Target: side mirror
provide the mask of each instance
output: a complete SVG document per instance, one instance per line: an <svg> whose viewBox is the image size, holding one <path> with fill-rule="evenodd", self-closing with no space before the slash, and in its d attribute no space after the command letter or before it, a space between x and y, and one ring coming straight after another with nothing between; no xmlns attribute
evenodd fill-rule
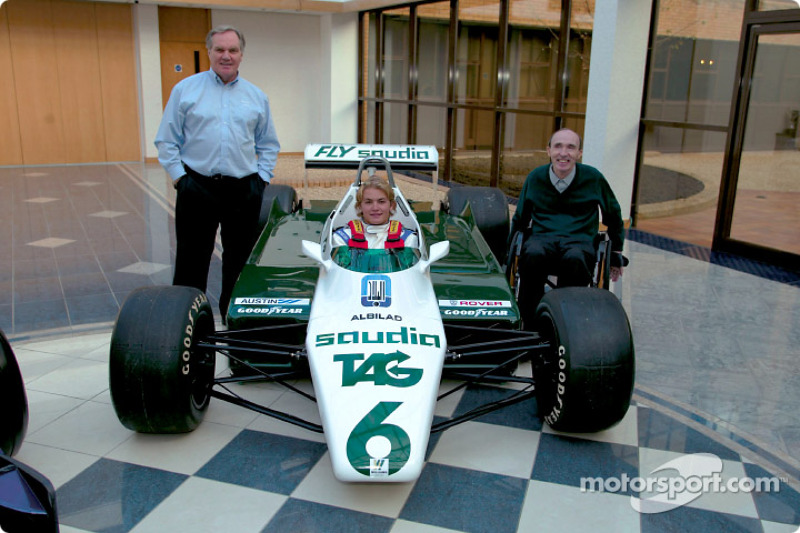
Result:
<svg viewBox="0 0 800 533"><path fill-rule="evenodd" d="M323 260L322 249L321 244L311 241L303 240L301 244L301 248L304 255L317 262L327 271L329 270L332 263L330 260Z"/></svg>
<svg viewBox="0 0 800 533"><path fill-rule="evenodd" d="M418 267L423 273L429 270L430 265L448 255L450 246L449 240L435 243L430 247L428 260L419 261Z"/></svg>
<svg viewBox="0 0 800 533"><path fill-rule="evenodd" d="M450 245L449 241L443 241L432 244L430 248L429 259L428 258L429 263L433 263L445 257L449 254Z"/></svg>

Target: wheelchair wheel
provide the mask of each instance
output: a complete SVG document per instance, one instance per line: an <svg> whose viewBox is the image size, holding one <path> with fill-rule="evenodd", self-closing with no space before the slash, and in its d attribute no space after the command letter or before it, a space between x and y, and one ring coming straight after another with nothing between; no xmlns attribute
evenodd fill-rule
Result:
<svg viewBox="0 0 800 533"><path fill-rule="evenodd" d="M546 293L536 311L536 327L540 334L551 343L552 348L548 353L533 360L539 415L552 429L568 432L596 432L613 426L624 417L629 407L634 384L634 349L630 327L627 316L619 301L609 291L587 287L568 287Z"/></svg>
<svg viewBox="0 0 800 533"><path fill-rule="evenodd" d="M499 188L493 187L464 186L449 189L445 202L446 212L452 215L461 216L469 203L474 221L498 262L504 265L506 252L505 248L509 232L510 224L508 204L505 194Z"/></svg>

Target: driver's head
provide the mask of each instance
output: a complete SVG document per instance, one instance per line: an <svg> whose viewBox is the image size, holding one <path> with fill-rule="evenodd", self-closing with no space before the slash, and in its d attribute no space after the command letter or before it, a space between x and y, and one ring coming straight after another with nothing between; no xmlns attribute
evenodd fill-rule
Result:
<svg viewBox="0 0 800 533"><path fill-rule="evenodd" d="M387 223L391 215L395 212L396 206L394 191L387 183L374 175L363 182L356 195L356 212L366 224L373 225L379 225Z"/></svg>

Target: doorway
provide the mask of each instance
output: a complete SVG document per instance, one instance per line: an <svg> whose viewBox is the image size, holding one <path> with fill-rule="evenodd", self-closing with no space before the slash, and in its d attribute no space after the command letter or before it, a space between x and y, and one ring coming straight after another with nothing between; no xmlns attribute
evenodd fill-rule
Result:
<svg viewBox="0 0 800 533"><path fill-rule="evenodd" d="M729 178L721 196L715 234L715 248L786 264L800 265L800 185L800 59L800 23L752 25L747 39L743 59L743 82L735 104L733 127L726 164Z"/></svg>

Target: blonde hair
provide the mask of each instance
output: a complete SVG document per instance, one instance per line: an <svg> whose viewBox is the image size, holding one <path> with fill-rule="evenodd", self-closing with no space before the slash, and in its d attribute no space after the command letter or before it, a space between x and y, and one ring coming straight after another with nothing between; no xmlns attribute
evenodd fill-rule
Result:
<svg viewBox="0 0 800 533"><path fill-rule="evenodd" d="M395 205L395 195L393 190L387 182L376 176L371 176L365 182L364 180L356 194L356 212L360 217L362 214L361 205L363 197L364 191L369 188L377 189L383 192L387 197L391 204ZM392 215L395 210L394 206L391 211Z"/></svg>

